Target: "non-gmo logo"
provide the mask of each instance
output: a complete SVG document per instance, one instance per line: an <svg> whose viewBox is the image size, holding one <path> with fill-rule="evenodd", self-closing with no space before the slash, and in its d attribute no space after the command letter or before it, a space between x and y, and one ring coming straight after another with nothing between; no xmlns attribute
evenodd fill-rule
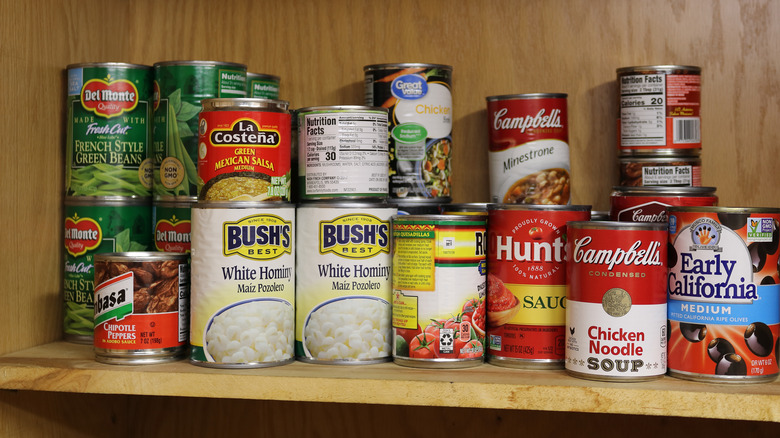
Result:
<svg viewBox="0 0 780 438"><path fill-rule="evenodd" d="M395 98L408 100L419 99L425 96L428 92L428 85L425 78L423 76L412 74L407 74L394 79L391 85L391 92Z"/></svg>

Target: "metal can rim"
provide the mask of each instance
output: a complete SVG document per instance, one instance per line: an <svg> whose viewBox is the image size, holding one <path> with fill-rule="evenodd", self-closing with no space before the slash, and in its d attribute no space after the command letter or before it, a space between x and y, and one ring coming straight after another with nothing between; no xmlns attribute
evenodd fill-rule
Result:
<svg viewBox="0 0 780 438"><path fill-rule="evenodd" d="M147 261L170 260L175 260L186 261L189 257L189 255L185 253L148 251L132 251L130 252L121 252L99 253L94 254L95 261L103 261L110 262L114 261L139 262Z"/></svg>
<svg viewBox="0 0 780 438"><path fill-rule="evenodd" d="M509 100L527 100L547 98L567 98L569 94L565 93L525 93L521 94L509 94L490 96L486 97L486 101L491 102Z"/></svg>
<svg viewBox="0 0 780 438"><path fill-rule="evenodd" d="M517 210L522 211L592 211L592 205L552 205L530 204L516 204L496 203L488 204L488 210L492 211L496 210L501 211Z"/></svg>
<svg viewBox="0 0 780 438"><path fill-rule="evenodd" d="M363 111L369 111L381 113L388 115L388 108L379 107L362 105L337 105L329 106L325 105L323 106L313 106L296 109L295 112L300 115L311 112L328 112Z"/></svg>
<svg viewBox="0 0 780 438"><path fill-rule="evenodd" d="M341 201L330 199L317 199L297 204L296 207L300 209L311 208L368 208L372 209L381 208L389 208L396 209L396 207L383 200L377 200L375 203L367 199L363 200L352 199Z"/></svg>
<svg viewBox="0 0 780 438"><path fill-rule="evenodd" d="M76 63L67 65L66 68L68 70L79 68L124 68L129 69L150 70L154 67L148 65L131 63L119 62L85 62L83 63Z"/></svg>
<svg viewBox="0 0 780 438"><path fill-rule="evenodd" d="M364 66L364 72L367 72L379 70L395 69L414 68L434 68L447 70L451 72L453 68L452 66L444 64L424 63L383 63L381 64L372 64Z"/></svg>
<svg viewBox="0 0 780 438"><path fill-rule="evenodd" d="M693 73L701 73L701 67L692 65L684 65L662 64L657 65L652 65L634 66L624 67L616 69L617 74L628 73L640 73L644 71L651 70L662 70L666 71L677 70L681 70Z"/></svg>
<svg viewBox="0 0 780 438"><path fill-rule="evenodd" d="M619 157L619 162L656 163L665 163L681 161L690 163L691 164L701 164L702 158L699 156L691 156L688 155L684 156L659 156L655 157L649 156L641 157L643 156L623 156Z"/></svg>
<svg viewBox="0 0 780 438"><path fill-rule="evenodd" d="M402 221L416 221L439 222L452 222L456 221L479 222L486 222L486 217L483 215L448 214L414 214L412 215L394 215L392 218L393 221L401 220Z"/></svg>
<svg viewBox="0 0 780 438"><path fill-rule="evenodd" d="M152 205L152 197L126 197L118 196L96 197L70 196L66 196L63 203L67 206L121 206L125 205L132 206L137 206Z"/></svg>
<svg viewBox="0 0 780 438"><path fill-rule="evenodd" d="M156 194L152 201L152 205L167 205L178 204L182 206L190 206L198 201L197 196L177 197L164 197Z"/></svg>
<svg viewBox="0 0 780 438"><path fill-rule="evenodd" d="M780 208L774 207L731 207L709 206L667 206L667 212L684 212L701 213L750 214L780 214Z"/></svg>
<svg viewBox="0 0 780 438"><path fill-rule="evenodd" d="M263 110L273 112L288 113L289 102L283 100L259 98L214 98L202 99L201 104L204 111L220 111L243 110Z"/></svg>
<svg viewBox="0 0 780 438"><path fill-rule="evenodd" d="M715 196L716 187L707 187L695 186L677 187L655 186L613 186L613 196L657 196L661 195L674 196Z"/></svg>
<svg viewBox="0 0 780 438"><path fill-rule="evenodd" d="M276 75L261 73L247 72L247 80L260 79L269 79L274 80L278 82L280 81L280 77Z"/></svg>
<svg viewBox="0 0 780 438"><path fill-rule="evenodd" d="M296 206L290 202L282 201L240 201L218 200L214 200L210 201L199 201L193 205L193 208L212 209L210 208L238 209L261 208L279 209L286 208L293 208Z"/></svg>
<svg viewBox="0 0 780 438"><path fill-rule="evenodd" d="M227 67L236 67L245 69L248 67L244 64L233 62L218 61L198 60L174 60L172 61L163 61L154 63L153 66L155 68L159 67L180 66L211 66L218 67L216 66Z"/></svg>
<svg viewBox="0 0 780 438"><path fill-rule="evenodd" d="M666 231L668 227L667 223L644 222L630 222L608 221L569 221L566 226L570 229L597 229L614 230L618 229L623 230L636 230L659 231Z"/></svg>

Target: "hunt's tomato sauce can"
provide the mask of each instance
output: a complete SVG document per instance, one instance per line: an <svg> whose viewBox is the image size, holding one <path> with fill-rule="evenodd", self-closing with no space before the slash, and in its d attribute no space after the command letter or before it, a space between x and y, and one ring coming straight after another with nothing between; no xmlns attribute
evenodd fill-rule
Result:
<svg viewBox="0 0 780 438"><path fill-rule="evenodd" d="M671 207L669 211L668 314L670 330L669 355L669 371L671 376L700 381L746 383L768 382L777 378L780 343L780 278L778 274L779 208Z"/></svg>
<svg viewBox="0 0 780 438"><path fill-rule="evenodd" d="M571 375L586 379L627 382L648 380L662 376L667 370L666 272L667 246L666 224L602 222L569 222L567 243L569 284L567 290L565 369Z"/></svg>
<svg viewBox="0 0 780 438"><path fill-rule="evenodd" d="M590 221L591 206L558 206L490 204L488 208L488 259L487 330L487 361L497 365L525 368L563 368L564 352L566 297L566 262L567 221Z"/></svg>

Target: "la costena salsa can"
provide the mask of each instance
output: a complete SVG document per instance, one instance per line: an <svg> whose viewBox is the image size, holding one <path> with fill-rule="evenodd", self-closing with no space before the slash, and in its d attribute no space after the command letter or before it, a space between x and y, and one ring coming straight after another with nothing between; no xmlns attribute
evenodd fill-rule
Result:
<svg viewBox="0 0 780 438"><path fill-rule="evenodd" d="M615 186L611 195L610 219L614 221L627 222L662 223L666 223L668 218L667 213L667 208L673 206L716 206L718 202L714 187L637 187Z"/></svg>

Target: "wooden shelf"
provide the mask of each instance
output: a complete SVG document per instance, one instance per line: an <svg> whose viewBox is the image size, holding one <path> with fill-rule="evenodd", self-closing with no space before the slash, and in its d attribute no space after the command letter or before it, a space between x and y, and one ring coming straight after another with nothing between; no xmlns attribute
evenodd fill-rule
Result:
<svg viewBox="0 0 780 438"><path fill-rule="evenodd" d="M708 384L665 377L651 382L631 383L596 382L574 378L561 371L517 370L485 364L475 368L456 370L442 370L407 368L390 363L358 366L341 366L310 364L299 362L277 367L257 369L213 369L196 366L184 361L157 365L127 366L96 363L90 346L56 342L20 351L0 357L0 389L100 394L118 394L291 401L406 405L624 414L780 422L780 382L757 384Z"/></svg>

